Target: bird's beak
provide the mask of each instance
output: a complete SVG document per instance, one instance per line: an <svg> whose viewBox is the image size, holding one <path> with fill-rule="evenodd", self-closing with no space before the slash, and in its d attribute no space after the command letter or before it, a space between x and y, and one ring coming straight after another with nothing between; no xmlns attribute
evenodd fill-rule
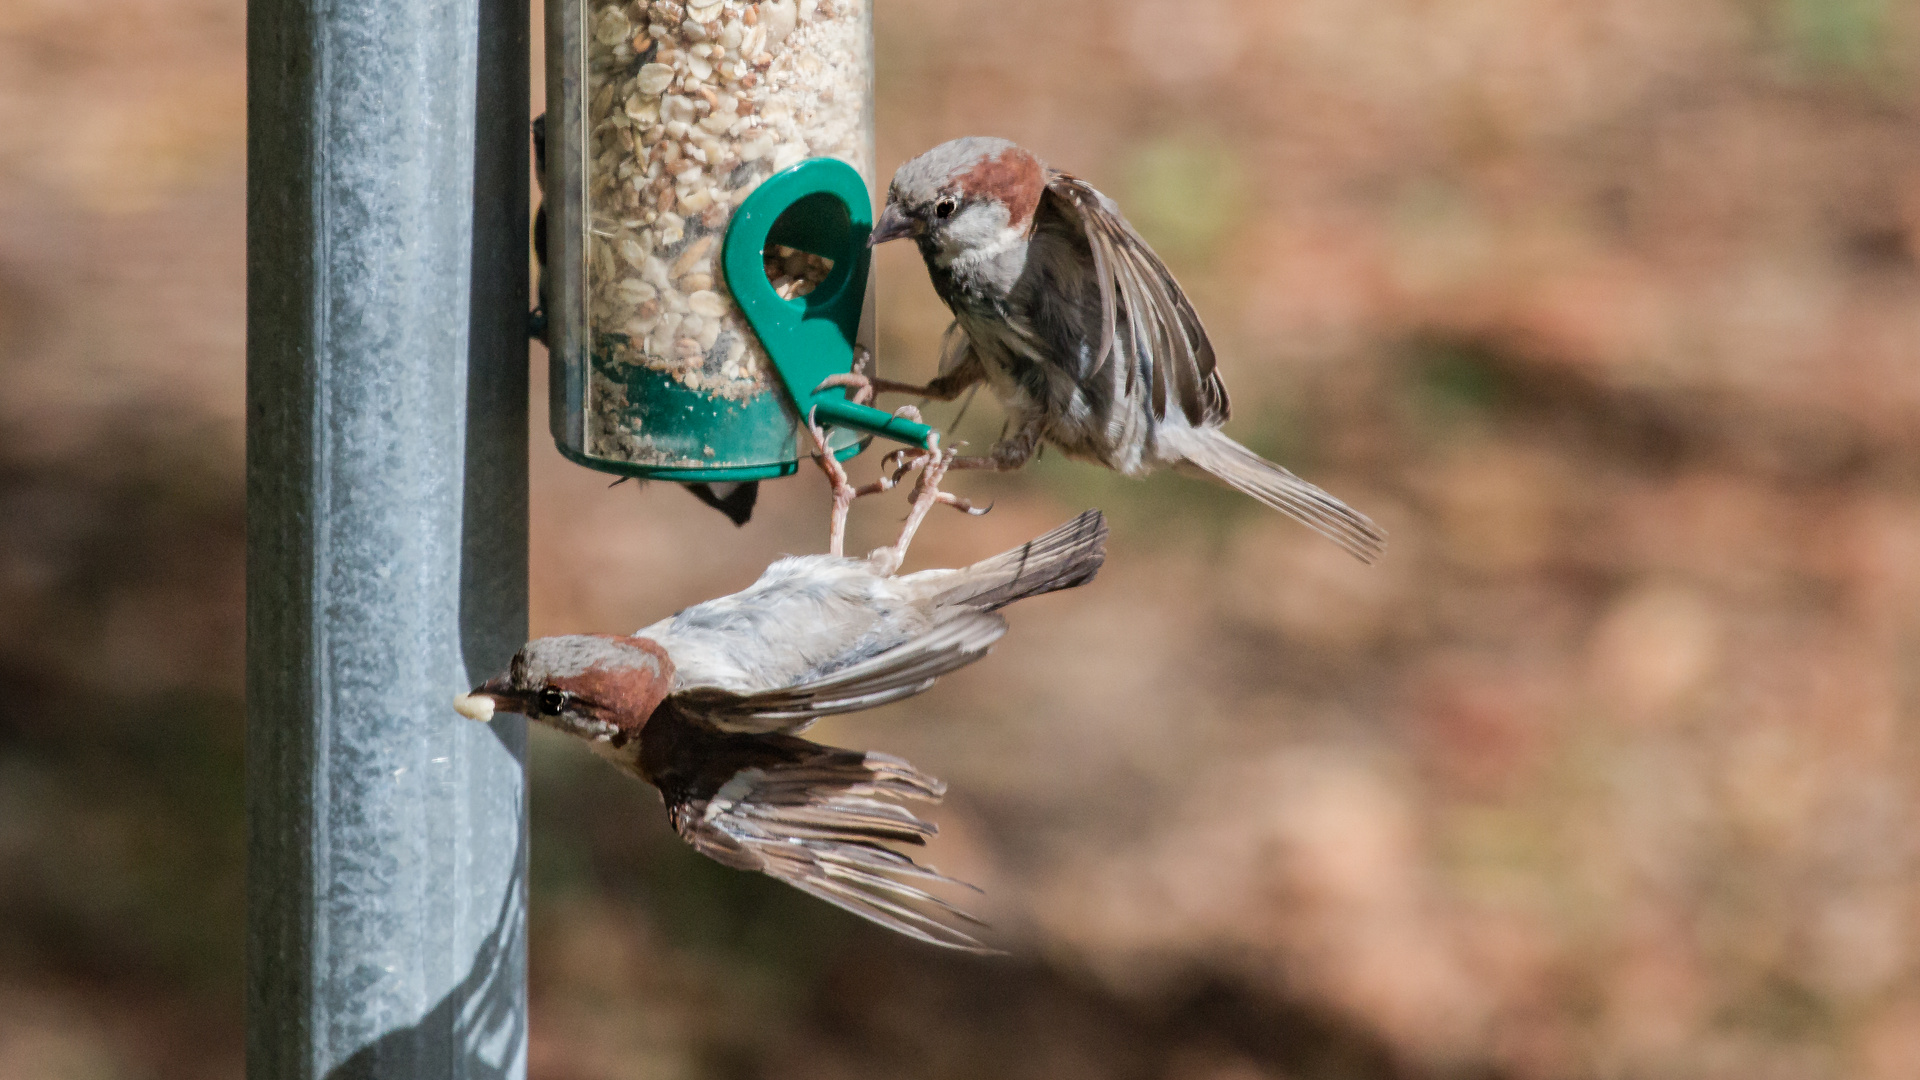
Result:
<svg viewBox="0 0 1920 1080"><path fill-rule="evenodd" d="M457 694L453 701L453 706L456 711L469 719L483 723L490 722L496 710L496 701L489 695L480 693Z"/></svg>
<svg viewBox="0 0 1920 1080"><path fill-rule="evenodd" d="M456 695L452 702L455 711L472 720L483 723L489 722L497 711L513 711L512 704L506 698L507 688L503 679L494 679L482 684L469 693Z"/></svg>
<svg viewBox="0 0 1920 1080"><path fill-rule="evenodd" d="M897 239L912 236L915 231L915 222L901 211L896 203L889 201L883 210L867 242L870 248Z"/></svg>

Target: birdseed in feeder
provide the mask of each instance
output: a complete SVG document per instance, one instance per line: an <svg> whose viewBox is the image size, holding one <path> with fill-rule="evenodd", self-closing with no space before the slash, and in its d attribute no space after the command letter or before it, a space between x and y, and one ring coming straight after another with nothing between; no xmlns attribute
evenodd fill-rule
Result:
<svg viewBox="0 0 1920 1080"><path fill-rule="evenodd" d="M808 157L831 156L852 164L871 185L869 0L764 0L759 4L665 0L589 3L587 28L588 184L589 240L587 290L592 360L587 434L591 453L644 464L661 457L629 417L622 373L631 366L656 370L701 393L736 400L752 399L771 386L772 366L728 291L718 265L731 212L767 177ZM788 298L804 295L826 278L830 262L789 249L769 248L766 267L777 291Z"/></svg>

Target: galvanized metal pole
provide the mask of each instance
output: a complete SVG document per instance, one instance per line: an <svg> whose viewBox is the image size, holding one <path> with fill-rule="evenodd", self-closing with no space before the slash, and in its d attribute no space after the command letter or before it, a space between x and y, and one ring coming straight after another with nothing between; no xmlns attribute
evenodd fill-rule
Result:
<svg viewBox="0 0 1920 1080"><path fill-rule="evenodd" d="M528 23L524 0L249 0L248 483L248 1072L257 1079L515 1077L525 1075L525 727L514 717L481 727L452 713L451 696L501 667L524 636L526 619L526 155Z"/></svg>

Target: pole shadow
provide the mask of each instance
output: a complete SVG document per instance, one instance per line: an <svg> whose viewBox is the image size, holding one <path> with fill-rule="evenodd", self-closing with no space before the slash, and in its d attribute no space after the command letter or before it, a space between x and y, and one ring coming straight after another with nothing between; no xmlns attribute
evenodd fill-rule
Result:
<svg viewBox="0 0 1920 1080"><path fill-rule="evenodd" d="M327 1080L374 1080L378 1078L444 1077L465 1080L518 1080L525 1075L527 1028L525 1008L528 836L522 829L511 876L494 924L479 946L467 975L415 1024L389 1032L365 1046L327 1074Z"/></svg>

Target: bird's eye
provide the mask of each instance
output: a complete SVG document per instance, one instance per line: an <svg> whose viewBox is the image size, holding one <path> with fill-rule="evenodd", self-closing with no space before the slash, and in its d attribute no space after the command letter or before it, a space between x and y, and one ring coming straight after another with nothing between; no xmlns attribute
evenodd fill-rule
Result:
<svg viewBox="0 0 1920 1080"><path fill-rule="evenodd" d="M538 707L543 715L557 715L564 711L570 702L572 696L565 691L555 688L548 688L541 691L538 698Z"/></svg>
<svg viewBox="0 0 1920 1080"><path fill-rule="evenodd" d="M943 196L935 203L934 210L935 216L942 220L948 219L957 210L958 200L952 196Z"/></svg>

